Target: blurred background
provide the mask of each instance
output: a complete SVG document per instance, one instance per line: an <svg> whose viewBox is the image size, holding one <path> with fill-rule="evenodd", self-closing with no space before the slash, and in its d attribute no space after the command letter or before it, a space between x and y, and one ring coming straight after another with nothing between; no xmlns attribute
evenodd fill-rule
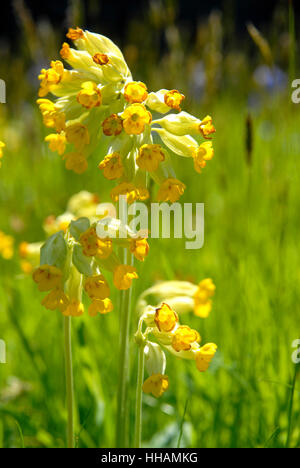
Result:
<svg viewBox="0 0 300 468"><path fill-rule="evenodd" d="M42 2L15 0L1 5L0 52L0 78L6 82L6 104L0 104L0 138L5 144L0 172L0 231L8 235L9 255L0 249L0 339L6 340L7 364L0 364L0 447L64 447L65 401L62 325L61 314L44 310L40 304L42 297L20 264L19 245L23 242L37 242L44 239L43 223L46 218L64 213L69 197L83 189L99 195L100 201L109 201L110 184L91 168L84 175L78 176L66 171L59 157L49 151L44 139L46 133L36 103L39 71L53 59L59 59L59 50L69 26L78 26L109 36L122 49L135 80L146 82L149 90L178 88L186 97L184 110L201 117L212 114L217 131L214 141L215 156L200 176L179 159L176 168L178 176L187 186L182 202L205 202L205 245L199 252L184 250L184 240L152 240L150 255L140 269L134 297L158 280L175 278L197 282L210 276L217 286L212 314L205 321L193 316L187 318L188 325L199 330L204 341L215 341L220 349L209 373L197 374L193 364L168 356L167 370L171 387L160 400L144 395L143 442L147 447L297 447L300 443L300 386L298 369L292 363L292 342L300 337L299 317L300 283L299 229L300 187L300 108L291 101L291 82L300 76L298 65L300 4L292 1L221 0L217 1L156 0L113 3L93 0L78 0ZM118 367L118 317L116 312L97 318L84 317L74 321L74 364L78 411L77 441L78 447L109 447L113 445L116 386ZM131 421L133 425L136 375L136 349L132 340ZM100 158L98 153L93 159L96 166Z"/></svg>

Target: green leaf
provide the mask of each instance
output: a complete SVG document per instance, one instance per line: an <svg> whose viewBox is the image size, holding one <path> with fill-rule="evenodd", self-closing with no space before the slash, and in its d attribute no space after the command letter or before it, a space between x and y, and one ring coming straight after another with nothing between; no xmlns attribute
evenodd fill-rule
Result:
<svg viewBox="0 0 300 468"><path fill-rule="evenodd" d="M92 268L91 267L91 260L88 259L83 253L82 247L79 245L75 245L73 251L73 256L72 260L74 265L80 273L86 276L92 276L93 272Z"/></svg>
<svg viewBox="0 0 300 468"><path fill-rule="evenodd" d="M88 218L84 217L83 217L71 222L70 225L70 232L73 237L78 241L79 241L80 235L84 232L88 230L90 226L90 222Z"/></svg>
<svg viewBox="0 0 300 468"><path fill-rule="evenodd" d="M45 264L55 266L61 269L63 269L66 260L67 252L67 248L65 240L63 231L59 231L48 238L41 248L40 261L41 266Z"/></svg>

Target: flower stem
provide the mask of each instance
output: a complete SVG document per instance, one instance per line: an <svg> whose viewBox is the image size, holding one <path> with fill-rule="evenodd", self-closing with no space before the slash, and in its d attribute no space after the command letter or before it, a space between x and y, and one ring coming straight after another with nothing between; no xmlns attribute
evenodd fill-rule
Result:
<svg viewBox="0 0 300 468"><path fill-rule="evenodd" d="M288 409L288 427L286 444L286 448L289 448L290 444L290 441L292 433L292 425L293 407L295 390L297 375L297 365L295 365L294 374L292 381L291 388L289 404Z"/></svg>
<svg viewBox="0 0 300 468"><path fill-rule="evenodd" d="M67 316L68 317L64 317L64 331L65 353L65 367L66 389L67 415L67 448L74 448L74 401L73 378L72 357L71 334L71 317Z"/></svg>
<svg viewBox="0 0 300 468"><path fill-rule="evenodd" d="M134 448L141 448L142 422L142 389L144 374L144 345L139 345L138 362L137 384L136 395L136 402L135 425L135 443Z"/></svg>
<svg viewBox="0 0 300 468"><path fill-rule="evenodd" d="M131 306L131 302L132 288L130 288L121 292L120 313L120 346L119 369L119 377L117 395L117 409L116 432L116 447L121 448L125 448L128 444L127 416L128 404L127 403L129 376L129 338L130 328ZM128 263L127 262L126 250L124 253L124 264ZM131 263L133 263L133 259L131 257Z"/></svg>

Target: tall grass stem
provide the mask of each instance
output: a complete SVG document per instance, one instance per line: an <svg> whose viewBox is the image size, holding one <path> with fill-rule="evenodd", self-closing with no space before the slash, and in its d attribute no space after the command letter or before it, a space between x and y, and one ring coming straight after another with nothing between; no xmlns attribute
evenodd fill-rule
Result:
<svg viewBox="0 0 300 468"><path fill-rule="evenodd" d="M74 448L75 444L74 433L74 389L73 378L72 355L71 330L71 317L67 316L68 317L64 317L64 332L65 354L65 367L66 389L67 416L67 448Z"/></svg>
<svg viewBox="0 0 300 468"><path fill-rule="evenodd" d="M144 345L139 345L138 362L137 384L136 397L136 401L135 424L135 437L134 441L135 443L134 448L141 448L142 430L142 388L144 376Z"/></svg>
<svg viewBox="0 0 300 468"><path fill-rule="evenodd" d="M124 448L128 446L128 432L127 428L128 420L127 416L128 408L128 403L127 399L128 395L128 389L130 369L129 350L129 338L131 314L131 306L132 286L128 290L121 291L120 312L120 339L119 362L119 376L117 394L117 406L116 431L116 447L120 448ZM128 259L127 251L124 248L124 264L128 264L128 260L131 265L133 264L133 260L132 256Z"/></svg>

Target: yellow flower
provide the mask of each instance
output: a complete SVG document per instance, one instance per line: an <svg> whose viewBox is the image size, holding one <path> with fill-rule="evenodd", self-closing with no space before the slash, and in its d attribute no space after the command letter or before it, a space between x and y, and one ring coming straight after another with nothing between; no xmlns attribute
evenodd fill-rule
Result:
<svg viewBox="0 0 300 468"><path fill-rule="evenodd" d="M149 377L148 377L144 383L142 388L143 388L144 393L150 393L157 398L158 398L163 395L163 393L167 390L169 386L169 382L168 377L167 375L158 374L154 374Z"/></svg>
<svg viewBox="0 0 300 468"><path fill-rule="evenodd" d="M50 310L54 310L58 309L63 313L66 309L69 304L69 300L61 288L55 288L43 299L41 303L46 309Z"/></svg>
<svg viewBox="0 0 300 468"><path fill-rule="evenodd" d="M122 114L123 122L123 126L126 133L130 135L134 134L136 135L141 134L144 130L146 124L150 124L152 119L151 113L149 112L143 104L138 103L134 103L126 108Z"/></svg>
<svg viewBox="0 0 300 468"><path fill-rule="evenodd" d="M198 289L194 296L194 313L199 317L203 318L207 318L211 312L212 306L212 302L210 298L214 295L216 287L211 279L208 278L203 280L199 284Z"/></svg>
<svg viewBox="0 0 300 468"><path fill-rule="evenodd" d="M12 258L14 253L14 247L13 249L14 241L14 240L12 236L7 235L0 231L0 254L3 258L8 260Z"/></svg>
<svg viewBox="0 0 300 468"><path fill-rule="evenodd" d="M122 120L116 113L112 114L103 121L102 124L103 133L107 136L112 136L112 135L116 136L120 134L122 132L123 128L123 124Z"/></svg>
<svg viewBox="0 0 300 468"><path fill-rule="evenodd" d="M88 164L86 158L82 153L78 152L72 152L66 154L63 159L67 160L66 161L66 169L71 170L73 170L76 174L80 174L84 173L87 169L88 168Z"/></svg>
<svg viewBox="0 0 300 468"><path fill-rule="evenodd" d="M201 122L199 125L199 130L202 135L204 138L208 138L210 134L217 132L213 124L212 123L212 117L208 116L206 116Z"/></svg>
<svg viewBox="0 0 300 468"><path fill-rule="evenodd" d="M136 187L131 183L127 182L123 182L112 189L110 194L112 199L115 203L119 200L119 196L122 195L126 195L127 199L127 203L131 204L132 203L136 200L138 199L138 195Z"/></svg>
<svg viewBox="0 0 300 468"><path fill-rule="evenodd" d="M131 239L130 244L130 252L134 254L135 258L140 261L144 261L145 257L148 255L149 249L149 245L146 239Z"/></svg>
<svg viewBox="0 0 300 468"><path fill-rule="evenodd" d="M73 299L62 313L64 314L62 315L76 317L81 316L84 312L84 307L82 303L78 300L77 299Z"/></svg>
<svg viewBox="0 0 300 468"><path fill-rule="evenodd" d="M210 160L213 158L214 152L211 140L200 145L194 152L194 164L195 170L199 173L201 173L201 169L203 169L206 165L206 161Z"/></svg>
<svg viewBox="0 0 300 468"><path fill-rule="evenodd" d="M131 103L141 103L147 99L148 94L146 85L142 82L138 82L132 81L127 84L124 89L124 96L127 102Z"/></svg>
<svg viewBox="0 0 300 468"><path fill-rule="evenodd" d="M57 109L52 101L45 99L38 99L36 104L38 104L43 117L43 122L46 127L51 128L55 128L59 133L65 129L65 114Z"/></svg>
<svg viewBox="0 0 300 468"><path fill-rule="evenodd" d="M145 144L140 147L136 162L140 169L152 172L157 170L160 162L164 161L165 157L162 148L159 144Z"/></svg>
<svg viewBox="0 0 300 468"><path fill-rule="evenodd" d="M158 201L169 201L172 203L176 202L184 192L186 186L181 182L177 179L173 178L167 178L161 185L158 192L157 197Z"/></svg>
<svg viewBox="0 0 300 468"><path fill-rule="evenodd" d="M209 367L210 363L214 356L217 350L217 345L213 343L208 343L199 349L196 354L196 363L197 369L201 372L205 372Z"/></svg>
<svg viewBox="0 0 300 468"><path fill-rule="evenodd" d="M33 279L38 285L38 289L41 291L47 291L58 287L61 285L62 277L62 271L55 266L47 265L42 265L35 270L33 274Z"/></svg>
<svg viewBox="0 0 300 468"><path fill-rule="evenodd" d="M87 81L83 83L82 83L81 87L82 89L77 95L77 101L84 107L88 109L89 109L100 106L102 102L102 98L100 89L97 87L96 83L95 83L91 81Z"/></svg>
<svg viewBox="0 0 300 468"><path fill-rule="evenodd" d="M181 110L180 106L181 102L185 99L185 96L178 91L176 90L171 90L167 92L166 92L164 96L164 101L167 106L171 108L175 109L179 111Z"/></svg>
<svg viewBox="0 0 300 468"><path fill-rule="evenodd" d="M95 299L89 306L88 312L91 317L93 317L97 315L97 313L103 314L107 314L113 310L113 304L109 298L105 298L102 300Z"/></svg>
<svg viewBox="0 0 300 468"><path fill-rule="evenodd" d="M90 140L90 138L88 130L86 126L80 123L74 123L76 124L69 125L66 129L66 138L68 142L69 143L74 144L75 148L80 151L84 148L84 146L89 144Z"/></svg>
<svg viewBox="0 0 300 468"><path fill-rule="evenodd" d="M199 333L195 330L194 330L187 326L179 326L175 331L172 340L172 347L173 347L175 351L179 352L180 351L187 351L191 349L191 347L192 343L196 342L200 342L201 339Z"/></svg>
<svg viewBox="0 0 300 468"><path fill-rule="evenodd" d="M64 67L62 62L58 61L51 61L51 68L47 69L42 69L38 77L41 82L39 92L39 96L42 97L46 96L52 89L53 87L61 82L64 72Z"/></svg>
<svg viewBox="0 0 300 468"><path fill-rule="evenodd" d="M66 137L64 133L58 134L59 133L55 134L51 134L45 137L45 141L49 143L49 149L54 152L57 151L60 156L64 153L66 146Z"/></svg>
<svg viewBox="0 0 300 468"><path fill-rule="evenodd" d="M85 283L84 288L86 292L91 299L97 299L102 300L106 298L110 295L110 289L108 284L105 278L102 274L94 276L93 276L86 279Z"/></svg>
<svg viewBox="0 0 300 468"><path fill-rule="evenodd" d="M113 153L106 155L104 159L98 166L100 170L103 170L103 176L109 180L113 180L119 178L123 175L124 169L121 159L120 154L117 152L113 152Z"/></svg>
<svg viewBox="0 0 300 468"><path fill-rule="evenodd" d="M77 29L69 28L67 35L66 33L66 37L72 40L75 40L80 39L84 37L84 33L83 30L78 27L75 28Z"/></svg>
<svg viewBox="0 0 300 468"><path fill-rule="evenodd" d="M157 309L156 308L154 322L155 320L156 325L160 331L165 332L171 332L175 327L179 319L177 314L168 304L164 303Z"/></svg>
<svg viewBox="0 0 300 468"><path fill-rule="evenodd" d="M109 63L109 59L108 55L100 53L95 53L92 58L94 62L95 63L102 66L107 64Z"/></svg>
<svg viewBox="0 0 300 468"><path fill-rule="evenodd" d="M118 265L114 271L113 282L117 289L122 290L126 290L130 288L132 283L132 279L137 279L138 277L136 270L133 266L123 265Z"/></svg>
<svg viewBox="0 0 300 468"><path fill-rule="evenodd" d="M102 259L105 259L109 257L112 251L112 242L110 238L104 239L100 239L97 235L95 227L91 226L88 230L81 234L80 238L80 242L83 247L83 254L89 257L94 256L98 257Z"/></svg>

